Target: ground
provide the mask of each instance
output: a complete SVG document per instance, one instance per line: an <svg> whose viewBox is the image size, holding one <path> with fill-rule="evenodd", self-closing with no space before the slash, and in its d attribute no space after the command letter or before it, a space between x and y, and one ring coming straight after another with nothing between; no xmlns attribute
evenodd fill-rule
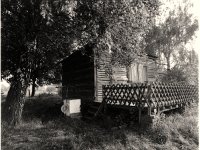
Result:
<svg viewBox="0 0 200 150"><path fill-rule="evenodd" d="M2 135L1 146L3 150L10 150L14 149L25 150L63 150L134 150L180 150L178 149L187 150L194 150L198 149L198 122L197 118L198 114L197 104L195 103L187 108L182 114L175 112L166 115L162 115L159 121L153 126L147 129L142 129L136 124L131 126L131 127L110 131L97 125L77 119L73 119L63 116L60 112L60 107L62 104L61 97L49 95L41 95L31 99L27 99L23 115L23 122L20 126L13 128L9 128L2 118L1 131Z"/></svg>

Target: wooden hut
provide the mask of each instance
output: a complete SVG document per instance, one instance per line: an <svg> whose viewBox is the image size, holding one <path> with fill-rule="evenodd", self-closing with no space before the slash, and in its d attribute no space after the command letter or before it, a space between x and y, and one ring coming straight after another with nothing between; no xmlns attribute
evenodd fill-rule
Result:
<svg viewBox="0 0 200 150"><path fill-rule="evenodd" d="M100 62L98 68L95 61L95 56L93 57L93 51L91 47L87 46L84 51L80 50L73 52L68 58L63 61L63 72L62 76L63 82L62 80L63 88L63 99L80 99L85 102L89 101L102 102L102 85L106 85L116 83L144 82L152 82L156 80L156 59L157 57L149 55L145 57L141 57L140 61L133 63L128 67L123 66L117 67L113 67L111 70L112 74L108 74L106 68Z"/></svg>

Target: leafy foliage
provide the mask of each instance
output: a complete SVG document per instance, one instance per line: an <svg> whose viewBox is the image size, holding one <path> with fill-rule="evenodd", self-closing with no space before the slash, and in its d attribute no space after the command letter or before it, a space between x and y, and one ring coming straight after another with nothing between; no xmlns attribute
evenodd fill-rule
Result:
<svg viewBox="0 0 200 150"><path fill-rule="evenodd" d="M167 72L167 73L162 79L163 82L174 82L172 83L179 82L187 82L187 78L185 74L182 69L177 67L176 65L175 67L174 67Z"/></svg>
<svg viewBox="0 0 200 150"><path fill-rule="evenodd" d="M102 38L98 39L96 50L96 55L104 61L111 54L111 60L112 64L117 65L129 65L132 61L137 59L139 55L143 55L144 51L143 50L145 45L144 37L146 36L146 32L152 27L153 21L159 5L158 1L119 1L116 6L114 13L112 10L111 12L113 15L114 19L107 18L108 26Z"/></svg>
<svg viewBox="0 0 200 150"><path fill-rule="evenodd" d="M74 51L90 43L96 44L97 53L107 53L107 46L112 52L113 58L115 61L122 60L127 63L126 59L131 61L136 58L142 49L143 43L143 38L147 29L152 22L152 16L155 15L158 5L157 0L151 1L123 1L125 0L115 1L111 0L107 1L97 0L65 1L57 0L51 1L37 0L24 2L23 0L17 2L10 0L2 2L2 40L2 71L3 78L7 76L12 75L16 72L16 68L20 68L22 72L29 72L32 78L36 76L37 78L41 77L48 80L46 75L49 71L54 72L54 66L55 66Z"/></svg>
<svg viewBox="0 0 200 150"><path fill-rule="evenodd" d="M169 71L163 76L161 80L164 82L185 82L191 84L199 86L198 85L198 56L194 50L192 51L180 50L174 57L176 65L169 70L171 71Z"/></svg>
<svg viewBox="0 0 200 150"><path fill-rule="evenodd" d="M185 47L185 46L189 41L193 39L195 32L198 28L198 23L196 19L192 19L192 15L188 12L188 10L190 6L187 2L183 8L179 5L177 13L175 10L171 10L168 15L165 21L152 28L152 29L148 34L147 38L146 39L147 44L146 49L147 53L151 53L153 49L157 52L155 52L160 58L163 53L165 60L166 58L167 65L167 69L170 70L171 68L170 63L171 65L171 61L173 54L177 54L175 52L181 47Z"/></svg>

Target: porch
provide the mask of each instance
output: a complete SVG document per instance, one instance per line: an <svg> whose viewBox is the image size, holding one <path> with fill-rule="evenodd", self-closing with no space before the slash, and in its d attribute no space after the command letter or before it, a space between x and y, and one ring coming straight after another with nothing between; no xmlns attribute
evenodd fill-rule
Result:
<svg viewBox="0 0 200 150"><path fill-rule="evenodd" d="M165 111L168 111L173 109L185 107L188 104L192 102L196 99L198 95L198 91L197 87L193 85L173 83L167 83L154 82L150 83L142 83L124 84L102 85L103 93L103 102L99 105L96 104L96 110L93 111L89 110L89 111L93 116L94 118L102 114L105 116L109 110L114 107L115 108L125 109L133 112L137 110L138 120L140 124L144 117L153 118L157 115Z"/></svg>

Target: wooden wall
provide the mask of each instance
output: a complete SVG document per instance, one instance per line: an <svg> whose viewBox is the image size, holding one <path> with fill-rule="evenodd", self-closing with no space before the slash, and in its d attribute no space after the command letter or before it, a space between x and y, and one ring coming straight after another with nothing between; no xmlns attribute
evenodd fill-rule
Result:
<svg viewBox="0 0 200 150"><path fill-rule="evenodd" d="M125 66L121 66L119 67L113 67L112 70L112 83L127 83L128 79L127 74L127 68Z"/></svg>
<svg viewBox="0 0 200 150"><path fill-rule="evenodd" d="M95 78L96 82L95 84L96 90L95 96L96 95L95 101L101 102L102 100L102 85L106 85L110 84L110 76L107 72L105 67L104 69L104 67L101 63L98 68L97 66L95 69L96 69L96 80Z"/></svg>
<svg viewBox="0 0 200 150"><path fill-rule="evenodd" d="M112 68L112 73L110 74L107 73L105 66L101 63L100 63L99 67L96 68L96 87L95 85L96 89L96 97L95 101L101 102L102 100L102 85L106 85L118 83L127 83L127 72L126 67L116 67Z"/></svg>
<svg viewBox="0 0 200 150"><path fill-rule="evenodd" d="M112 72L111 74L107 74L106 72L106 68L100 63L100 67L99 68L95 68L96 70L95 77L96 82L95 89L96 89L95 94L96 96L95 101L101 102L102 100L102 85L106 85L120 83L126 83L130 82L128 78L129 77L128 73L130 68L123 66L118 67L114 67L112 68ZM148 57L145 59L143 58L141 62L142 63L139 63L136 71L141 75L141 77L137 77L137 80L134 80L134 82L143 82L145 81L152 82L156 81L156 63L155 59ZM145 74L144 72L145 70ZM141 73L142 72L144 73Z"/></svg>
<svg viewBox="0 0 200 150"><path fill-rule="evenodd" d="M66 92L63 97L66 98L77 98L86 101L93 101L95 97L94 92L94 62L87 54L83 55L80 51L76 51L78 52L73 53L70 57L63 62L63 86L67 87L63 90Z"/></svg>
<svg viewBox="0 0 200 150"><path fill-rule="evenodd" d="M86 101L95 101L93 100L100 102L102 101L102 85L106 85L120 83L127 83L129 79L127 78L129 77L128 72L130 68L128 70L128 68L124 66L118 67L113 67L112 69L112 73L108 75L107 69L104 64L100 61L97 68L95 61L88 56L92 56L92 50L90 50L90 53L84 55L79 51L78 51L74 53L67 59L63 62L63 84L66 88L64 90L65 92L63 97L66 98L77 98ZM142 68L146 70L146 77L143 76L138 78L142 78L142 80L152 82L156 80L156 64L155 60L149 57L146 59L141 61L142 63L138 66L142 66ZM141 72L141 67L139 67L139 72Z"/></svg>

